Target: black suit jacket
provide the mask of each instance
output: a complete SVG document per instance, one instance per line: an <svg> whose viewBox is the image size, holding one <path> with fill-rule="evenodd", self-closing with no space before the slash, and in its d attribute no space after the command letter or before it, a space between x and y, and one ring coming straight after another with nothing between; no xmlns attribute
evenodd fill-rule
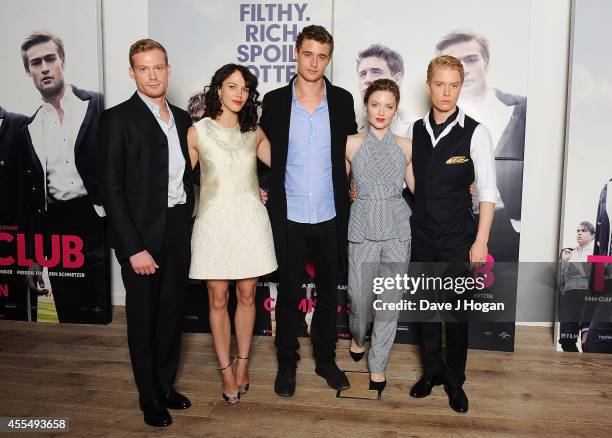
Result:
<svg viewBox="0 0 612 438"><path fill-rule="evenodd" d="M612 182L612 179L605 183L601 191L597 208L596 227L594 238L594 246L593 255L598 256L608 256L612 255L610 249L610 219L608 215L607 199L609 186ZM591 270L589 282L590 295L595 298L584 303L579 324L581 328L589 327L596 309L599 307L606 310L605 314L612 319L612 312L609 308L610 303L606 302L598 302L597 299L610 294L612 283L609 277L608 272L609 264L604 264L605 281L603 291L594 289L596 281L595 277L597 270L592 267ZM600 320L593 322L596 327L599 322L608 322Z"/></svg>
<svg viewBox="0 0 612 438"><path fill-rule="evenodd" d="M20 209L19 202L23 200L23 156L21 146L17 141L17 136L20 130L28 121L28 117L24 115L8 112L0 106L0 118L2 121L0 127L0 220L2 225L16 225Z"/></svg>
<svg viewBox="0 0 612 438"><path fill-rule="evenodd" d="M514 108L510 119L500 138L495 150L497 182L497 186L509 217L517 220L521 219L523 163L525 143L525 132L527 101L527 97L508 94L495 88L495 95L502 104Z"/></svg>
<svg viewBox="0 0 612 438"><path fill-rule="evenodd" d="M74 146L75 164L87 192L93 204L101 205L99 168L97 160L97 145L96 138L100 116L103 108L102 96L98 93L84 90L71 86L76 97L83 101L88 101L88 106ZM25 188L26 194L24 214L34 221L34 227L41 220L46 209L46 189L45 172L43 168L43 164L37 154L28 128L37 117L40 107L30 119L27 124L21 131L21 136L20 140L23 144L25 156Z"/></svg>
<svg viewBox="0 0 612 438"><path fill-rule="evenodd" d="M268 92L264 97L260 124L272 144L272 155L269 179L269 214L273 231L276 255L280 271L285 269L287 254L287 210L285 186L285 179L292 99L292 89L295 76L287 86ZM345 159L346 137L357 132L353 98L349 92L339 87L334 86L324 77L326 85L329 117L330 117L332 177L334 192L340 262L344 270L346 266L347 238L349 211L348 180L346 174Z"/></svg>
<svg viewBox="0 0 612 438"><path fill-rule="evenodd" d="M162 248L167 220L168 184L168 140L154 116L138 94L134 93L130 99L103 112L98 137L100 163L102 167L102 196L110 231L110 245L115 249L118 260L122 261L139 252L147 250L152 254L158 253ZM188 113L179 108L168 104L173 114L185 162L183 181L187 197L187 207L191 213L194 201L190 162L187 143L187 132L192 123Z"/></svg>

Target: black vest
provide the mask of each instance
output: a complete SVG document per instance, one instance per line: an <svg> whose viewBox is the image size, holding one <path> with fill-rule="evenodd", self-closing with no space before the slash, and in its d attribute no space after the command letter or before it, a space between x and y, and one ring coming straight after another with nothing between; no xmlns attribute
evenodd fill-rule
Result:
<svg viewBox="0 0 612 438"><path fill-rule="evenodd" d="M464 128L457 122L448 134L441 138L434 148L429 134L422 119L417 120L413 127L413 152L412 161L415 179L414 212L412 219L414 225L424 224L430 218L445 230L464 229L466 220L473 220L472 203L468 188L475 178L474 168L470 153L471 139L478 122L466 115L464 121Z"/></svg>

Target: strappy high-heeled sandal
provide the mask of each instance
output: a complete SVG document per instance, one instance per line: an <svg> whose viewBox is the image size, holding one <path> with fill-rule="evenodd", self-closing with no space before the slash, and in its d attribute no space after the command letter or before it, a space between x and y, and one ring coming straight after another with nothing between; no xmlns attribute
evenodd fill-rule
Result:
<svg viewBox="0 0 612 438"><path fill-rule="evenodd" d="M238 385L238 389L240 393L240 394L244 394L248 391L249 387L249 382L246 382L248 383ZM246 357L240 357L240 356L236 354L234 361L234 373L236 373L237 365L237 361L238 359L243 360L248 360L248 356Z"/></svg>
<svg viewBox="0 0 612 438"><path fill-rule="evenodd" d="M222 395L225 402L231 405L233 405L239 402L241 393L240 392L240 388L237 392L233 393L226 394L226 393L222 391ZM223 371L229 368L233 373L234 370L231 362L227 366L222 368L218 368L218 370L223 377Z"/></svg>

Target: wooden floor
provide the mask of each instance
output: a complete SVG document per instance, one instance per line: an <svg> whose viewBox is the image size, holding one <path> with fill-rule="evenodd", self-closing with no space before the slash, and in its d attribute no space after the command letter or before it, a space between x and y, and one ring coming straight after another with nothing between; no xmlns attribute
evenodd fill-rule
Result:
<svg viewBox="0 0 612 438"><path fill-rule="evenodd" d="M221 399L221 388L209 334L185 334L182 367L178 386L193 402L192 408L183 412L172 412L175 423L163 431L144 426L137 402L127 348L123 308L115 308L115 322L108 326L36 324L0 320L0 416L69 416L71 432L56 435L86 437L102 436L253 437L306 437L329 436L339 438L359 436L390 437L439 436L612 436L612 356L553 352L551 328L518 327L515 353L470 351L466 391L471 399L468 415L455 414L449 407L442 387L436 387L429 398L418 400L408 397L408 391L420 373L416 348L408 345L395 345L387 375L389 383L381 400L340 399L315 373L309 341L303 342L296 395L291 398L280 398L272 391L276 368L272 338L255 336L251 360L251 389L237 406L226 406ZM354 364L347 353L348 341L338 343L338 361L341 368L348 370L364 370L364 364Z"/></svg>

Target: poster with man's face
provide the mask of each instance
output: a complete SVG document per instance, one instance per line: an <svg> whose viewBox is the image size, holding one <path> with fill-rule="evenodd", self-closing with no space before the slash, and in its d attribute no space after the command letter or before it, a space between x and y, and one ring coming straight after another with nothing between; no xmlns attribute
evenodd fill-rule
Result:
<svg viewBox="0 0 612 438"><path fill-rule="evenodd" d="M31 32L37 30L49 31L58 35L63 42L66 56L61 70L65 81L76 83L82 88L99 92L102 90L102 63L101 30L98 0L56 0L52 2L42 2L35 0L8 0L2 2L2 14L0 14L0 25L2 40L0 47L0 55L3 62L3 84L0 88L0 105L14 112L30 115L41 105L41 97L33 82L33 78L28 75L24 68L20 47L25 37Z"/></svg>
<svg viewBox="0 0 612 438"><path fill-rule="evenodd" d="M149 0L149 36L162 42L168 52L172 73L167 98L173 103L188 110L193 119L197 121L203 112L202 93L217 69L228 63L242 64L248 67L258 79L259 100L269 91L286 85L296 73L295 41L300 31L306 26L313 24L321 25L332 31L332 2L325 0L317 0L305 2L271 2L233 0L221 2L204 2L197 0L179 0L172 2L165 0ZM274 310L277 296L275 278L264 277L260 279L257 292L257 319L255 327L255 334L273 335L275 331ZM196 331L208 331L208 305L203 282L191 279L189 295L187 299L186 329ZM303 287L297 292L301 295L300 310L305 316L299 332L307 336L313 311L314 289L310 276L305 266ZM341 337L346 331L346 313L338 315L341 321L338 325ZM342 288L339 292L340 302L347 294ZM332 79L332 71L329 66L326 71L327 78ZM235 307L231 301L230 312ZM185 38L185 29L190 36Z"/></svg>
<svg viewBox="0 0 612 438"><path fill-rule="evenodd" d="M455 56L463 65L465 76L458 104L468 116L487 126L493 141L499 196L488 248L495 261L506 263L493 268L496 278L508 287L516 289L521 218L522 180L527 102L527 68L516 68L527 65L529 58L529 31L532 1L505 2L457 1L445 0L436 3L435 7L439 14L432 14L432 5L410 4L397 0L385 2L384 7L365 0L339 0L334 3L334 35L337 47L342 47L333 58L333 81L353 93L359 126L362 130L367 124L362 96L371 81L382 78L393 79L400 87L401 95L398 112L391 128L396 135L409 136L411 123L425 115L431 107L425 85L427 67L431 59L439 55ZM470 327L470 342L472 347L512 350L514 321L494 327ZM474 213L478 212L478 198L474 202Z"/></svg>
<svg viewBox="0 0 612 438"><path fill-rule="evenodd" d="M371 78L395 77L401 86L401 97L400 108L411 116L412 120L423 116L429 107L425 86L427 64L431 59L439 54L450 54L461 59L466 71L466 78L460 101L460 106L468 94L472 95L485 88L497 88L513 95L526 96L527 88L527 68L517 69L517 65L526 65L529 58L529 25L531 9L531 0L512 2L453 1L445 0L436 4L436 9L445 12L432 16L431 5L407 4L399 0L390 0L381 7L365 0L339 0L334 3L334 34L336 45L343 48L333 55L334 82L352 92L356 103L356 110L363 114L363 105L359 98L363 85L358 72L360 60L360 53L375 45L383 46L386 50L397 53L403 62L403 70L400 75L381 60L388 58L386 53L367 61L378 63L377 75ZM440 52L436 47L445 37L456 32L467 32L486 39L489 49L487 60L477 40L463 42L460 38Z"/></svg>
<svg viewBox="0 0 612 438"><path fill-rule="evenodd" d="M3 81L0 87L0 245L0 318L67 323L108 323L111 318L108 259L105 238L104 210L101 199L96 137L99 118L103 110L102 77L101 21L99 0L61 0L49 1L3 1L0 25L3 43L0 47L0 55L3 60Z"/></svg>
<svg viewBox="0 0 612 438"><path fill-rule="evenodd" d="M576 0L573 21L573 43L571 59L570 93L567 126L562 225L559 248L571 248L567 263L560 262L559 276L557 348L566 351L576 351L612 353L612 288L610 284L611 275L609 271L604 275L603 264L598 265L602 270L597 270L591 256L604 260L612 255L610 241L610 226L612 215L612 152L609 135L605 128L612 118L612 60L604 54L609 51L608 43L612 38L608 17L612 14L612 4L604 0Z"/></svg>
<svg viewBox="0 0 612 438"><path fill-rule="evenodd" d="M296 37L303 27L312 24L320 24L331 30L332 3L326 0L319 0L304 2L282 2L276 3L235 0L220 2L204 2L197 0L182 0L171 2L164 0L150 0L149 5L149 22L150 36L162 42L169 53L169 62L174 69L168 92L169 100L184 108L190 96L203 89L217 69L230 62L247 65L258 78L260 98L267 92L287 83L296 72L294 50Z"/></svg>

